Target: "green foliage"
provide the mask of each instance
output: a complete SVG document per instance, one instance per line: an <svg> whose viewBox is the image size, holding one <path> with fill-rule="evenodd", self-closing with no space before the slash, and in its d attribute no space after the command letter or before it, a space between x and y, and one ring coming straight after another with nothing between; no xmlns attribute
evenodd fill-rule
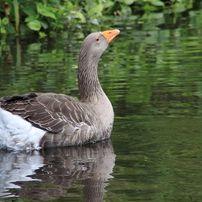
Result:
<svg viewBox="0 0 202 202"><path fill-rule="evenodd" d="M4 33L2 34L6 33L6 29L5 28L8 23L8 20L5 16L2 20L0 17L0 33Z"/></svg>
<svg viewBox="0 0 202 202"><path fill-rule="evenodd" d="M197 0L170 0L166 1L160 0L119 0L115 1L111 0L94 0L96 1L87 0L83 1L79 0L36 0L38 1L30 0L26 1L22 0L0 0L0 34L17 33L27 33L31 31L37 31L41 37L46 36L46 31L51 31L55 32L73 29L80 29L84 26L82 25L91 24L98 26L111 18L108 17L114 15L116 16L125 17L132 15L142 16L144 19L154 12L168 12L177 13L185 11L192 8L194 4Z"/></svg>

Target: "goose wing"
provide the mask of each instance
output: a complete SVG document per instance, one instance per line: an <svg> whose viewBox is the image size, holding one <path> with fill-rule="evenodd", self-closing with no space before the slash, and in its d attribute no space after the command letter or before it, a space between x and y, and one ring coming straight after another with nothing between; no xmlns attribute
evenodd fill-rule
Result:
<svg viewBox="0 0 202 202"><path fill-rule="evenodd" d="M90 126L96 121L94 113L88 106L80 102L75 99L68 96L62 94L46 93L29 93L22 95L17 95L6 97L0 99L0 107L12 113L13 114L18 115L22 117L26 120L30 122L35 126L53 133L57 133L62 131L65 125L70 125L76 127L79 123L83 122Z"/></svg>

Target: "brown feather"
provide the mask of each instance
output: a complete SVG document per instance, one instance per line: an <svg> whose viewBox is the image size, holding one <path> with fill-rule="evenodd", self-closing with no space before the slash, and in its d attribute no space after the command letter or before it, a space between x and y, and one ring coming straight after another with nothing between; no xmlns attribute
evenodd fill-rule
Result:
<svg viewBox="0 0 202 202"><path fill-rule="evenodd" d="M69 125L74 125L78 124L83 121L90 125L95 121L93 117L90 123L89 118L91 111L90 108L81 105L86 105L76 100L65 95L59 94L49 93L45 94L39 93L40 94L34 93L29 94L21 95L20 96L16 95L9 97L2 98L4 102L1 102L1 108L11 112L16 115L20 115L35 126L53 133L61 132L64 128L64 126ZM84 117L84 113L89 115ZM79 109L83 109L82 111Z"/></svg>

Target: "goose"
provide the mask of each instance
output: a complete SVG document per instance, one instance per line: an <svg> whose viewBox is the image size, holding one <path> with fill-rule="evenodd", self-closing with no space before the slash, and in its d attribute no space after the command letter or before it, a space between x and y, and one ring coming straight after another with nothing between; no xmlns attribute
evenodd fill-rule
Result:
<svg viewBox="0 0 202 202"><path fill-rule="evenodd" d="M26 94L9 96L0 98L0 149L4 148L8 148L16 150L25 150L29 149L34 150L38 150L42 148L49 147L76 146L103 140L110 137L113 125L114 117L114 112L111 103L102 88L99 81L97 72L99 59L110 43L120 32L118 29L92 33L87 36L82 43L78 59L78 85L80 96L80 101L78 100L63 94L47 93L41 93L31 92Z"/></svg>

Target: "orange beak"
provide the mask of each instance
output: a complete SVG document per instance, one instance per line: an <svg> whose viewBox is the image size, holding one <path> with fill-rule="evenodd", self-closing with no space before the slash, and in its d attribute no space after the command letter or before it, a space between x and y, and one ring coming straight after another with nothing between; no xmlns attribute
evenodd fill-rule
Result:
<svg viewBox="0 0 202 202"><path fill-rule="evenodd" d="M120 32L119 30L108 30L106 31L101 32L101 33L106 39L109 44Z"/></svg>

